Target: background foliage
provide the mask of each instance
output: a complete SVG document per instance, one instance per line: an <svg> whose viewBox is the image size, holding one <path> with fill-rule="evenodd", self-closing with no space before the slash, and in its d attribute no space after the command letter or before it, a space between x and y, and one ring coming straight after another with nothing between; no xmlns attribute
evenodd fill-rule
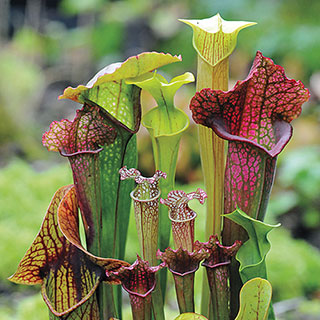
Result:
<svg viewBox="0 0 320 320"><path fill-rule="evenodd" d="M270 1L256 0L185 0L120 0L116 1L94 0L2 0L0 4L0 109L0 253L2 257L0 267L0 319L47 319L47 311L39 295L39 288L16 286L5 279L13 273L19 261L37 233L47 207L53 194L58 187L72 182L71 173L65 159L46 151L41 142L42 134L53 120L73 119L75 110L80 106L70 101L56 101L66 86L85 83L102 67L141 52L154 50L183 55L183 61L166 67L160 72L169 79L188 70L196 74L196 56L191 44L192 30L178 22L178 18L206 18L219 12L225 20L245 20L259 22L256 26L239 33L237 49L231 57L230 76L230 88L237 79L244 79L256 51L260 50L284 67L289 77L302 80L311 92L311 99L303 108L302 117L294 122L294 137L279 159L279 167L266 222L281 222L284 227L269 234L274 247L268 257L268 263L275 301L283 301L274 307L282 319L315 319L320 312L320 231L320 108L320 74L319 1L287 0ZM178 164L177 179L185 191L202 185L202 179L195 126L191 125L183 138ZM138 134L139 152L139 169L146 175L153 175L153 164L150 139L142 127ZM195 90L194 84L178 90L175 104L190 114L188 107L189 101ZM134 223L131 223L127 256L128 261L134 260L138 246ZM197 223L197 235L199 240L203 240L204 212L199 206L199 217ZM147 93L143 93L143 112L156 104ZM176 314L177 307L169 298L174 296L174 291L168 299L168 313Z"/></svg>

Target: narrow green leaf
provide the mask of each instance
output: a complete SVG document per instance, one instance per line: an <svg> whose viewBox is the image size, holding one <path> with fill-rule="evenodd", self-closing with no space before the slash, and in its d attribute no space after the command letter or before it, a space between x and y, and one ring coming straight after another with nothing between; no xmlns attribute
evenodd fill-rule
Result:
<svg viewBox="0 0 320 320"><path fill-rule="evenodd" d="M254 278L245 283L240 292L240 307L239 312L235 320L262 320L266 319L268 314L268 310L270 305L272 293L272 289L271 285L267 280L260 278Z"/></svg>

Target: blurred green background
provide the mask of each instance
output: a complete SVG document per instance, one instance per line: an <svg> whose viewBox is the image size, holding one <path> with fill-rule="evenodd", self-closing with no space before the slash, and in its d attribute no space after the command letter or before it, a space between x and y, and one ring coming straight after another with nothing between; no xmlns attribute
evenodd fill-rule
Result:
<svg viewBox="0 0 320 320"><path fill-rule="evenodd" d="M245 79L257 49L284 67L289 78L300 79L311 91L311 100L303 106L302 116L293 123L294 137L279 158L277 175L268 211L267 222L281 222L283 227L270 234L273 248L268 257L269 276L273 286L275 306L279 319L320 319L320 108L320 25L319 21L320 1L316 0L255 0L177 0L173 1L137 0L108 1L104 0L0 0L0 239L0 319L47 319L46 308L40 297L38 287L16 286L5 279L13 273L38 231L50 199L58 187L72 182L72 176L65 159L54 153L48 153L41 143L42 135L52 121L64 118L73 119L75 110L81 106L66 100L56 101L64 88L86 83L99 69L111 63L124 60L130 56L145 51L161 51L182 55L183 61L160 69L168 79L188 71L196 73L196 54L192 47L192 29L176 20L180 18L200 19L209 17L219 12L224 19L256 21L257 25L240 32L237 47L230 60L230 88L239 79ZM192 123L182 140L177 171L177 182L186 192L202 185L196 129ZM138 134L139 154L139 169L146 175L152 175L154 171L150 139L142 127ZM176 105L184 109L189 116L188 104L195 91L195 85L187 85L179 90L176 97ZM138 247L134 223L130 221L130 243L127 249L127 260L134 260ZM167 306L168 320L178 313L173 289L170 285ZM198 206L197 238L203 241L204 219L204 208ZM143 92L143 112L155 105L151 97ZM124 319L131 318L125 313Z"/></svg>

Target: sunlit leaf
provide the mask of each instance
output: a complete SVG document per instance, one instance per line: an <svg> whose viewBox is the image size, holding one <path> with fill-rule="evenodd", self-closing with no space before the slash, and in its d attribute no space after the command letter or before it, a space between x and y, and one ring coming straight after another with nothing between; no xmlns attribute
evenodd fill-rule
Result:
<svg viewBox="0 0 320 320"><path fill-rule="evenodd" d="M124 79L135 77L139 76L167 64L180 61L182 57L173 56L168 54L153 52L146 52L129 58L122 63L115 63L108 66L100 71L90 80L86 86L81 85L76 88L68 87L60 98L67 98L81 103L92 102L102 107L129 129L133 131L137 131L137 124L135 120L135 111L134 107L136 93L138 88L131 85L126 85Z"/></svg>
<svg viewBox="0 0 320 320"><path fill-rule="evenodd" d="M67 192L73 188L73 186L63 187L57 191L53 198L39 233L32 245L20 263L16 272L10 279L12 282L27 284L42 284L41 290L43 297L51 312L57 316L69 313L90 298L99 284L103 275L103 269L94 266L91 262L86 260L84 253L72 245L63 235L58 227L56 213L60 202Z"/></svg>

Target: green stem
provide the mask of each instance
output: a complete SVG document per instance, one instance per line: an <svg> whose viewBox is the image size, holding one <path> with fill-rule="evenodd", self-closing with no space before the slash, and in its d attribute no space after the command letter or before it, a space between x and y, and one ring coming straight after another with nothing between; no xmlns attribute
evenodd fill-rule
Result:
<svg viewBox="0 0 320 320"><path fill-rule="evenodd" d="M176 135L155 137L151 134L152 140L153 150L155 161L156 169L164 172L168 175L166 179L160 181L161 198L165 199L170 191L174 190L175 172L180 140L181 138L181 133ZM171 222L168 216L168 209L165 205L160 205L159 212L159 235L158 242L159 248L162 252L169 246L171 226ZM165 267L164 269L160 270L160 280L162 295L164 300L166 289L167 271Z"/></svg>
<svg viewBox="0 0 320 320"><path fill-rule="evenodd" d="M182 276L172 273L174 279L177 298L180 313L193 312L194 312L194 273L192 273Z"/></svg>
<svg viewBox="0 0 320 320"><path fill-rule="evenodd" d="M219 320L230 319L230 312L229 305L230 293L228 283L229 276L228 265L221 265L212 268L206 267L211 296L212 312L212 319Z"/></svg>
<svg viewBox="0 0 320 320"><path fill-rule="evenodd" d="M153 315L155 320L163 320L165 319L164 308L163 298L160 285L159 279L159 275L158 273L154 276L156 276L156 285L154 290L151 295L152 295L152 305Z"/></svg>
<svg viewBox="0 0 320 320"><path fill-rule="evenodd" d="M102 210L100 230L101 236L101 252L100 256L123 259L124 255L130 209L131 204L131 200L129 195L134 185L134 181L124 181L120 183L119 169L125 165L132 167L137 166L137 161L136 140L135 136L122 130L122 139L117 140L111 145L106 147L101 153L100 169L101 171L101 188ZM111 288L105 297L108 301L104 304L103 309L106 308L105 312L109 315L117 310L119 311L111 316L115 317L121 317L121 288L115 288L118 291L115 297L112 295L116 292Z"/></svg>
<svg viewBox="0 0 320 320"><path fill-rule="evenodd" d="M131 294L130 295L131 308L132 312L133 320L150 320L152 319L151 306L151 294L146 297L141 297L137 295Z"/></svg>
<svg viewBox="0 0 320 320"><path fill-rule="evenodd" d="M207 201L206 228L206 238L215 233L220 239L221 231L221 214L223 210L224 171L225 162L224 157L224 141L220 138L210 129L203 126L198 127L199 136L201 161L206 192L208 196ZM205 87L209 87L217 89L227 90L228 86L229 62L227 58L223 60L214 67L210 65L198 56L198 66L197 91ZM203 277L203 283L201 307L202 312L205 316L210 314L210 300L209 289L207 285L207 280Z"/></svg>

